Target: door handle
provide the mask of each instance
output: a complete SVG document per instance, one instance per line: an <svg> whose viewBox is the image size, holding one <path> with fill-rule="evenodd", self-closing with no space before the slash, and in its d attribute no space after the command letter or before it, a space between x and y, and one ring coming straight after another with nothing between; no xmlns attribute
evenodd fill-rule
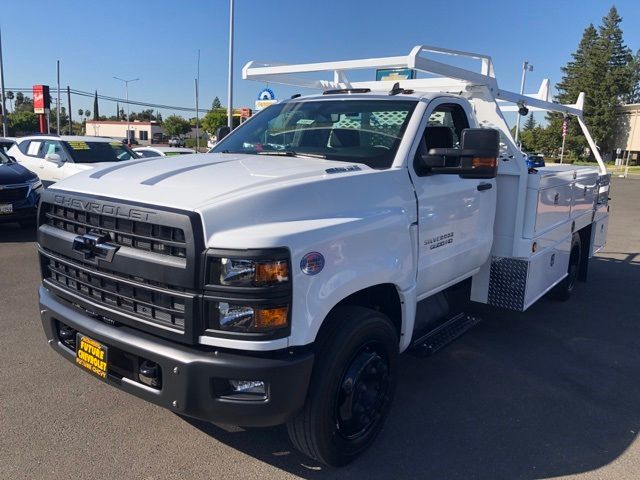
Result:
<svg viewBox="0 0 640 480"><path fill-rule="evenodd" d="M483 191L491 189L493 185L490 183L481 183L477 185L477 190L479 191Z"/></svg>

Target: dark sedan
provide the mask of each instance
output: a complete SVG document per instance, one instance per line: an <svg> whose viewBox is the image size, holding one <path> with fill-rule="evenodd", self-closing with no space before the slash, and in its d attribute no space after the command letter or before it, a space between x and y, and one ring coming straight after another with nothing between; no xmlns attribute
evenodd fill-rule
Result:
<svg viewBox="0 0 640 480"><path fill-rule="evenodd" d="M32 227L35 223L40 193L43 187L37 175L8 157L4 151L0 149L0 223L17 222L23 227Z"/></svg>

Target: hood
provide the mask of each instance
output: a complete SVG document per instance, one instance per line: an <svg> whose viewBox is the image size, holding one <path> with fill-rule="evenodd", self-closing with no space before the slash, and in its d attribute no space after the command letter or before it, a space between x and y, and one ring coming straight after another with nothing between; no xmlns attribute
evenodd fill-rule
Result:
<svg viewBox="0 0 640 480"><path fill-rule="evenodd" d="M132 160L101 167L77 174L55 184L54 188L77 192L188 210L192 210L241 195L247 195L291 183L304 183L328 176L333 177L363 173L372 171L369 167L360 164L353 170L339 169L356 164L321 159L239 154L216 154L185 155L168 159L164 157Z"/></svg>
<svg viewBox="0 0 640 480"><path fill-rule="evenodd" d="M12 162L7 164L0 164L0 185L7 185L20 184L37 178L37 175L21 165L15 162Z"/></svg>

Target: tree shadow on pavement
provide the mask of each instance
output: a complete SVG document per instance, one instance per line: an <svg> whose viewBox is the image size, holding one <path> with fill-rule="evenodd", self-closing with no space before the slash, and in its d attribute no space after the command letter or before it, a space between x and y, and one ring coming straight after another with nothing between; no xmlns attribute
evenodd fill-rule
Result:
<svg viewBox="0 0 640 480"><path fill-rule="evenodd" d="M35 242L37 238L37 228L35 224L27 228L22 228L16 223L0 223L0 243L17 242Z"/></svg>
<svg viewBox="0 0 640 480"><path fill-rule="evenodd" d="M599 468L615 460L636 439L640 426L640 316L629 288L640 280L640 256L629 254L624 258L601 256L591 260L588 283L579 283L571 300L566 303L543 299L523 314L479 306L483 321L465 336L433 357L421 359L405 355L401 358L398 389L391 413L381 434L368 452L342 470L322 467L292 449L285 428L257 429L226 428L194 420L187 421L217 440L273 466L304 478L364 478L370 479L409 478L457 479L534 479L574 474Z"/></svg>

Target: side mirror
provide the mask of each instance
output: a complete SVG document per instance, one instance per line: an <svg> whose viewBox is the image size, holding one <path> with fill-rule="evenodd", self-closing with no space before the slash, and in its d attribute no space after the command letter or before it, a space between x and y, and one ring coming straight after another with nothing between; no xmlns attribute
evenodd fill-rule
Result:
<svg viewBox="0 0 640 480"><path fill-rule="evenodd" d="M231 132L231 130L229 126L218 127L216 134L217 140L219 142Z"/></svg>
<svg viewBox="0 0 640 480"><path fill-rule="evenodd" d="M461 149L447 148L437 148L429 150L428 154L421 157L421 165L426 173L435 174L455 174L463 178L478 179L495 178L497 174L497 158L499 154L499 133L497 129L470 128L462 130L461 141Z"/></svg>
<svg viewBox="0 0 640 480"><path fill-rule="evenodd" d="M45 155L44 159L47 161L60 165L62 165L64 162L59 154L54 153L50 153Z"/></svg>
<svg viewBox="0 0 640 480"><path fill-rule="evenodd" d="M9 159L14 162L17 163L17 162L16 158L12 156L8 156Z"/></svg>

